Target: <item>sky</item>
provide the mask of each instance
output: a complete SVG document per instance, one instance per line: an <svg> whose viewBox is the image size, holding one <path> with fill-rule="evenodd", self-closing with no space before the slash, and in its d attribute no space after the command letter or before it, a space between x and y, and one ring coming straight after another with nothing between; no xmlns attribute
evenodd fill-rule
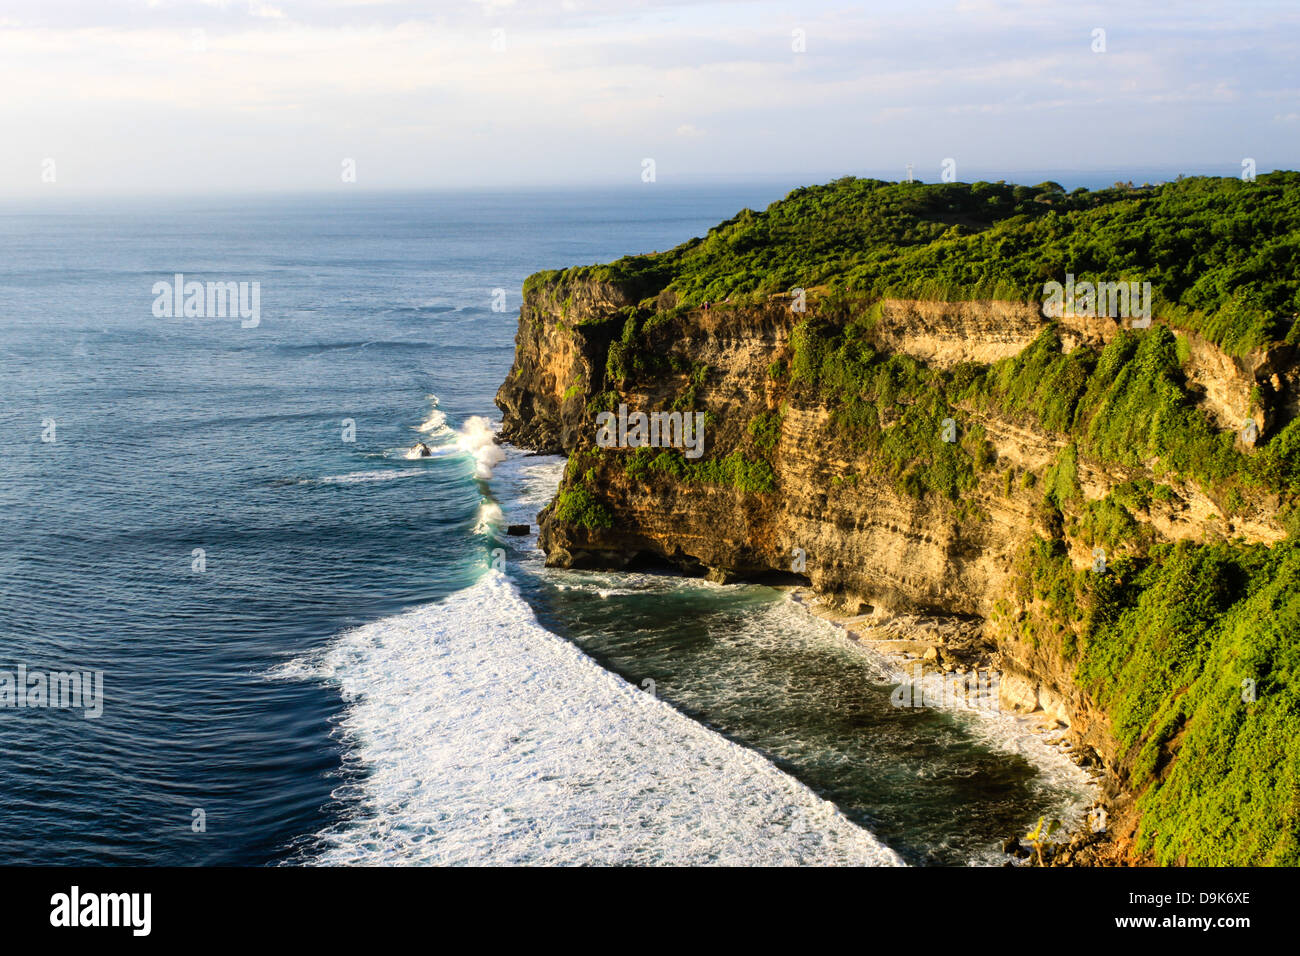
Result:
<svg viewBox="0 0 1300 956"><path fill-rule="evenodd" d="M1017 171L1117 170L1116 178L1144 178L1144 170L1237 175L1248 157L1260 170L1300 167L1300 2L1271 0L1076 2L1072 0L889 0L885 2L617 0L0 0L0 196L416 189L519 188L643 183L652 167L655 182L823 181L844 174L869 175L937 181L948 159L958 180L1017 178Z"/></svg>

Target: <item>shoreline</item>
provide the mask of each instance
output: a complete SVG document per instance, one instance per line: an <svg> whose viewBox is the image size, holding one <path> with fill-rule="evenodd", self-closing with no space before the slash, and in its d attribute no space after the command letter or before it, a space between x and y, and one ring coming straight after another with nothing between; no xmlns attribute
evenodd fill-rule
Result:
<svg viewBox="0 0 1300 956"><path fill-rule="evenodd" d="M1090 764L1082 762L1069 737L1069 726L1039 710L1025 715L1002 709L995 695L964 700L943 690L942 681L951 680L959 686L986 688L997 683L996 655L971 639L979 628L958 618L912 615L886 617L873 614L852 615L822 600L816 591L806 586L783 586L786 599L809 614L840 629L852 644L869 652L890 670L889 678L911 686L911 702L894 706L936 706L940 709L977 713L997 720L1036 741L1048 759L1067 762L1088 775L1085 786L1096 789L1079 822L1059 829L1059 835L1046 843L1043 865L1118 865L1124 852L1103 830L1097 833L1092 827L1093 812L1099 809L1112 818L1115 814L1113 804L1104 796L1109 775ZM1008 834L1003 846L1008 866L1039 866L1023 834ZM983 673L991 674L991 681L979 676ZM955 648L947 641L956 636Z"/></svg>
<svg viewBox="0 0 1300 956"><path fill-rule="evenodd" d="M1122 849L1090 827L1090 812L1101 807L1109 817L1117 816L1104 796L1108 779L1104 772L1082 761L1070 739L1070 727L1040 710L1026 715L1001 708L997 695L999 673L997 654L980 640L981 625L977 619L937 615L850 614L828 602L810 586L799 584L768 585L803 612L837 627L854 646L868 653L890 681L915 687L911 702L894 706L925 706L955 712L964 710L995 721L1002 739L1025 742L1037 750L1037 761L1026 755L1041 773L1069 768L1085 775L1078 793L1089 797L1078 810L1078 820L1066 813L1061 827L1044 848L1045 865L1113 865L1126 859ZM1006 833L1002 839L1003 866L1038 866L1036 854L1025 841L1026 832ZM985 693L972 703L945 692L944 681L971 686L972 680ZM501 446L514 450L522 461L548 454L503 441ZM541 551L532 520L526 547Z"/></svg>

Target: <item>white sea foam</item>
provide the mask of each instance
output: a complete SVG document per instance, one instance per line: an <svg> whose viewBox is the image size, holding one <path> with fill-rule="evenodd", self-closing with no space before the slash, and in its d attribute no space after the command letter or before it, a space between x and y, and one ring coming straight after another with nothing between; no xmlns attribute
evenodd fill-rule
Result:
<svg viewBox="0 0 1300 956"><path fill-rule="evenodd" d="M1088 807L1096 798L1096 779L1048 741L1033 719L998 710L992 706L970 706L959 704L946 707L962 725L965 734L987 749L1020 756L1034 768L1035 775L1028 785L1053 807L1048 816L1060 819L1065 825L1060 835L1063 840L1083 822ZM788 598L770 611L770 631L787 634L800 633L820 640L831 639L844 644L853 653L866 659L883 682L892 684L917 679L904 669L901 659L860 643L850 642L843 628L815 616L803 604ZM924 689L917 697L943 701L941 675L930 674L918 681ZM999 865L1007 859L998 847L992 847L969 862Z"/></svg>
<svg viewBox="0 0 1300 956"><path fill-rule="evenodd" d="M536 514L554 497L566 465L566 459L560 456L527 454L507 445L503 450L507 452L505 460L494 468L492 485L505 510L505 519L511 523L531 523Z"/></svg>
<svg viewBox="0 0 1300 956"><path fill-rule="evenodd" d="M285 667L281 676L312 676L338 683L347 705L340 729L362 774L337 794L346 808L344 821L319 835L314 863L795 864L899 865L897 854L758 754L727 740L596 664L573 645L541 627L507 578L492 570L475 585L446 600L342 634L321 662Z"/></svg>
<svg viewBox="0 0 1300 956"><path fill-rule="evenodd" d="M481 503L474 532L478 534L491 534L500 527L503 521L502 509L494 502L485 500Z"/></svg>
<svg viewBox="0 0 1300 956"><path fill-rule="evenodd" d="M470 416L458 431L447 425L445 413L440 410L438 396L428 395L432 407L425 420L414 428L425 436L413 446L385 452L385 457L409 460L424 460L459 454L474 460L475 477L485 479L492 477L494 466L505 458L505 453L494 439L500 425L482 416ZM420 443L429 448L429 454L421 454Z"/></svg>
<svg viewBox="0 0 1300 956"><path fill-rule="evenodd" d="M966 735L992 750L1019 755L1034 767L1036 773L1030 785L1052 809L1051 814L1073 828L1083 820L1087 807L1095 797L1094 779L1036 731L1034 721L1006 713L964 707L953 709ZM817 617L792 599L779 600L753 613L730 637L751 646L804 646L822 653L832 651L867 662L881 684L899 683L905 677L898 660L865 645L851 642L842 628ZM605 599L690 589L718 590L724 587L700 578L683 578L665 574L614 572L569 572L543 569L539 552L528 543L516 560L530 573L545 575L558 590L587 591ZM553 497L566 463L562 457L517 457L514 452L496 471L493 482L506 504L505 521L525 521ZM988 852L973 858L971 862L999 865L1006 860L999 847L991 846Z"/></svg>
<svg viewBox="0 0 1300 956"><path fill-rule="evenodd" d="M280 674L337 682L347 704L340 728L358 777L337 791L344 821L318 835L310 859L323 863L815 863L900 864L897 854L765 758L714 733L596 664L576 647L542 628L508 579L491 571L475 585L445 600L341 635L321 660L291 663ZM974 714L967 728L988 746L1021 754L1039 769L1039 781L1066 819L1082 811L1080 771L1016 722ZM564 466L563 459L521 455L511 449L492 481L505 510L485 500L479 526L528 520L551 498ZM841 631L789 603L778 601L752 619L737 640L831 643L854 654ZM655 575L547 573L559 587L618 593L701 586L702 582ZM507 540L517 562L542 574L532 537ZM469 452L486 447L482 441L460 439L493 431L485 419L443 447ZM880 680L889 681L888 662L881 661Z"/></svg>
<svg viewBox="0 0 1300 956"><path fill-rule="evenodd" d="M427 473L417 470L376 470L350 473L341 475L324 476L318 479L321 484L354 484L386 481L420 476Z"/></svg>
<svg viewBox="0 0 1300 956"><path fill-rule="evenodd" d="M493 467L505 459L505 453L495 441L496 426L486 418L479 416L470 416L457 434L456 445L461 451L473 457L476 463L475 477L485 479L492 477Z"/></svg>
<svg viewBox="0 0 1300 956"><path fill-rule="evenodd" d="M405 449L385 452L383 457L390 458L400 458L406 460L428 460L441 458L460 453L460 449L455 444L445 445L430 445L425 442L430 454L423 454L418 444Z"/></svg>
<svg viewBox="0 0 1300 956"><path fill-rule="evenodd" d="M416 427L418 431L435 437L447 434L450 430L446 424L445 414L435 407L423 423Z"/></svg>

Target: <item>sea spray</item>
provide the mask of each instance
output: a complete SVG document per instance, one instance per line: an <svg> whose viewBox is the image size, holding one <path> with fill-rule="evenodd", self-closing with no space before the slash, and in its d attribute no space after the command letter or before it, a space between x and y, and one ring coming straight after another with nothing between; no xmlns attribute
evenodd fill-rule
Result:
<svg viewBox="0 0 1300 956"><path fill-rule="evenodd" d="M476 463L475 477L481 479L491 478L493 468L505 458L505 454L495 440L496 427L487 418L480 416L470 416L458 433L456 445L460 450L474 458Z"/></svg>
<svg viewBox="0 0 1300 956"><path fill-rule="evenodd" d="M432 435L441 435L446 433L448 429L445 423L445 414L437 409L433 409L426 420L418 426L417 430L425 434Z"/></svg>
<svg viewBox="0 0 1300 956"><path fill-rule="evenodd" d="M503 520L503 513L501 507L493 501L485 500L480 506L474 531L477 534L491 534L501 527Z"/></svg>

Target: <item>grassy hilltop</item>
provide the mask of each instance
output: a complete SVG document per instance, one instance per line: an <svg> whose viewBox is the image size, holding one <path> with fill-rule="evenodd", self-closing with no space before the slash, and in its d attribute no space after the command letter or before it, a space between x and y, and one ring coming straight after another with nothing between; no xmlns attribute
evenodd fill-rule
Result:
<svg viewBox="0 0 1300 956"><path fill-rule="evenodd" d="M792 289L825 286L856 298L908 297L944 300L983 298L1041 300L1043 283L1070 273L1152 283L1161 313L1237 355L1278 339L1297 340L1296 314L1300 312L1300 172L1265 173L1254 182L1201 176L1155 186L1066 191L1051 181L1032 187L987 182L942 184L898 183L850 178L796 190L761 213L746 209L697 238L664 253L626 257L610 264L564 270L563 274L626 282L644 298L667 288L681 305L756 299ZM529 282L551 281L562 273L542 272Z"/></svg>

